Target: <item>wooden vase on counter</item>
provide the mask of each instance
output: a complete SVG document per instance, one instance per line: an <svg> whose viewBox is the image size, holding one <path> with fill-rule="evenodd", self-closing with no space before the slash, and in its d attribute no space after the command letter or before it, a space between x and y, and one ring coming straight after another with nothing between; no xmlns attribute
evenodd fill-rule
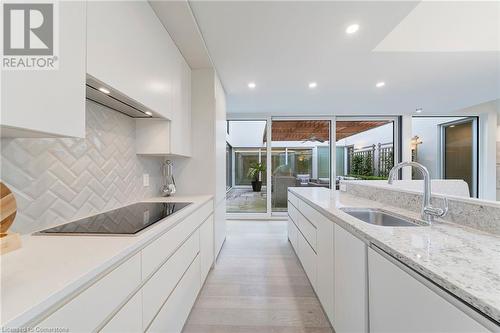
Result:
<svg viewBox="0 0 500 333"><path fill-rule="evenodd" d="M16 233L9 232L8 230L13 223L16 215L17 210L17 206L15 198L13 194L7 186L2 182L0 182L0 254L4 254L12 251L17 249L21 247L21 242L20 235Z"/></svg>

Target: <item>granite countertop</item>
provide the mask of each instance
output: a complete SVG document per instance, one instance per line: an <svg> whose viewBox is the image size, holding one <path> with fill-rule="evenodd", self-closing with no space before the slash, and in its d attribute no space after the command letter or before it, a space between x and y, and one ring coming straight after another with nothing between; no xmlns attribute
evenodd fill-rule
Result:
<svg viewBox="0 0 500 333"><path fill-rule="evenodd" d="M143 201L154 202L190 202L194 203L182 210L154 224L136 235L124 236L61 236L40 236L26 235L22 236L22 248L4 255L0 257L1 278L0 301L0 312L1 326L16 327L21 327L34 318L39 316L56 304L70 298L82 288L98 279L101 274L118 265L132 256L210 200L212 196L205 195L201 196L177 196L166 198L154 198Z"/></svg>
<svg viewBox="0 0 500 333"><path fill-rule="evenodd" d="M419 219L419 214L379 203L375 201L361 198L342 192L319 188L290 188L289 190L326 216L361 239L375 245L489 317L500 323L500 237L473 229L437 220L432 226L412 227L384 227L368 224L349 215L338 208L345 207L366 207L379 208L415 219Z"/></svg>

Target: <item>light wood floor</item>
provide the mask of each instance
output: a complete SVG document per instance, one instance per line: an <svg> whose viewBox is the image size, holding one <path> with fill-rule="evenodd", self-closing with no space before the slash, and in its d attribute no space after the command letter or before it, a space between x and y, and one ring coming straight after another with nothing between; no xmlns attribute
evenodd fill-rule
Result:
<svg viewBox="0 0 500 333"><path fill-rule="evenodd" d="M216 265L209 275L184 328L184 333L317 333L333 332L314 292L286 236L286 221L227 221L227 238Z"/></svg>

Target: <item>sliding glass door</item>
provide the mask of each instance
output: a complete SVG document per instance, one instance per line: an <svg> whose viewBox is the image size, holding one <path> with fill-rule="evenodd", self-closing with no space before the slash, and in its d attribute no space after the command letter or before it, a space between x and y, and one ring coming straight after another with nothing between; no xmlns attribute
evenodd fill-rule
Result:
<svg viewBox="0 0 500 333"><path fill-rule="evenodd" d="M291 118L269 117L264 120L228 120L227 150L228 160L227 170L231 173L227 180L228 188L226 199L228 218L266 218L285 215L287 211L287 195L289 187L337 188L341 179L387 179L388 173L399 157L398 117L371 117Z"/></svg>
<svg viewBox="0 0 500 333"><path fill-rule="evenodd" d="M285 120L273 119L271 129L271 194L271 204L272 212L287 212L287 193L289 187L320 187L329 188L331 181L330 137L331 129L331 120Z"/></svg>

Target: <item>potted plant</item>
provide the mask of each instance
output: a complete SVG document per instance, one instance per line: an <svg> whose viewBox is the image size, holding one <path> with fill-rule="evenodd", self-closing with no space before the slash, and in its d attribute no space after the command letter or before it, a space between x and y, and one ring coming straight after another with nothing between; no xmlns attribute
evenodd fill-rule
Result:
<svg viewBox="0 0 500 333"><path fill-rule="evenodd" d="M251 183L252 183L252 188L254 192L260 192L262 187L262 181L259 180L259 176L261 173L266 171L266 168L263 163L254 162L250 164L250 165L247 176L254 179Z"/></svg>

